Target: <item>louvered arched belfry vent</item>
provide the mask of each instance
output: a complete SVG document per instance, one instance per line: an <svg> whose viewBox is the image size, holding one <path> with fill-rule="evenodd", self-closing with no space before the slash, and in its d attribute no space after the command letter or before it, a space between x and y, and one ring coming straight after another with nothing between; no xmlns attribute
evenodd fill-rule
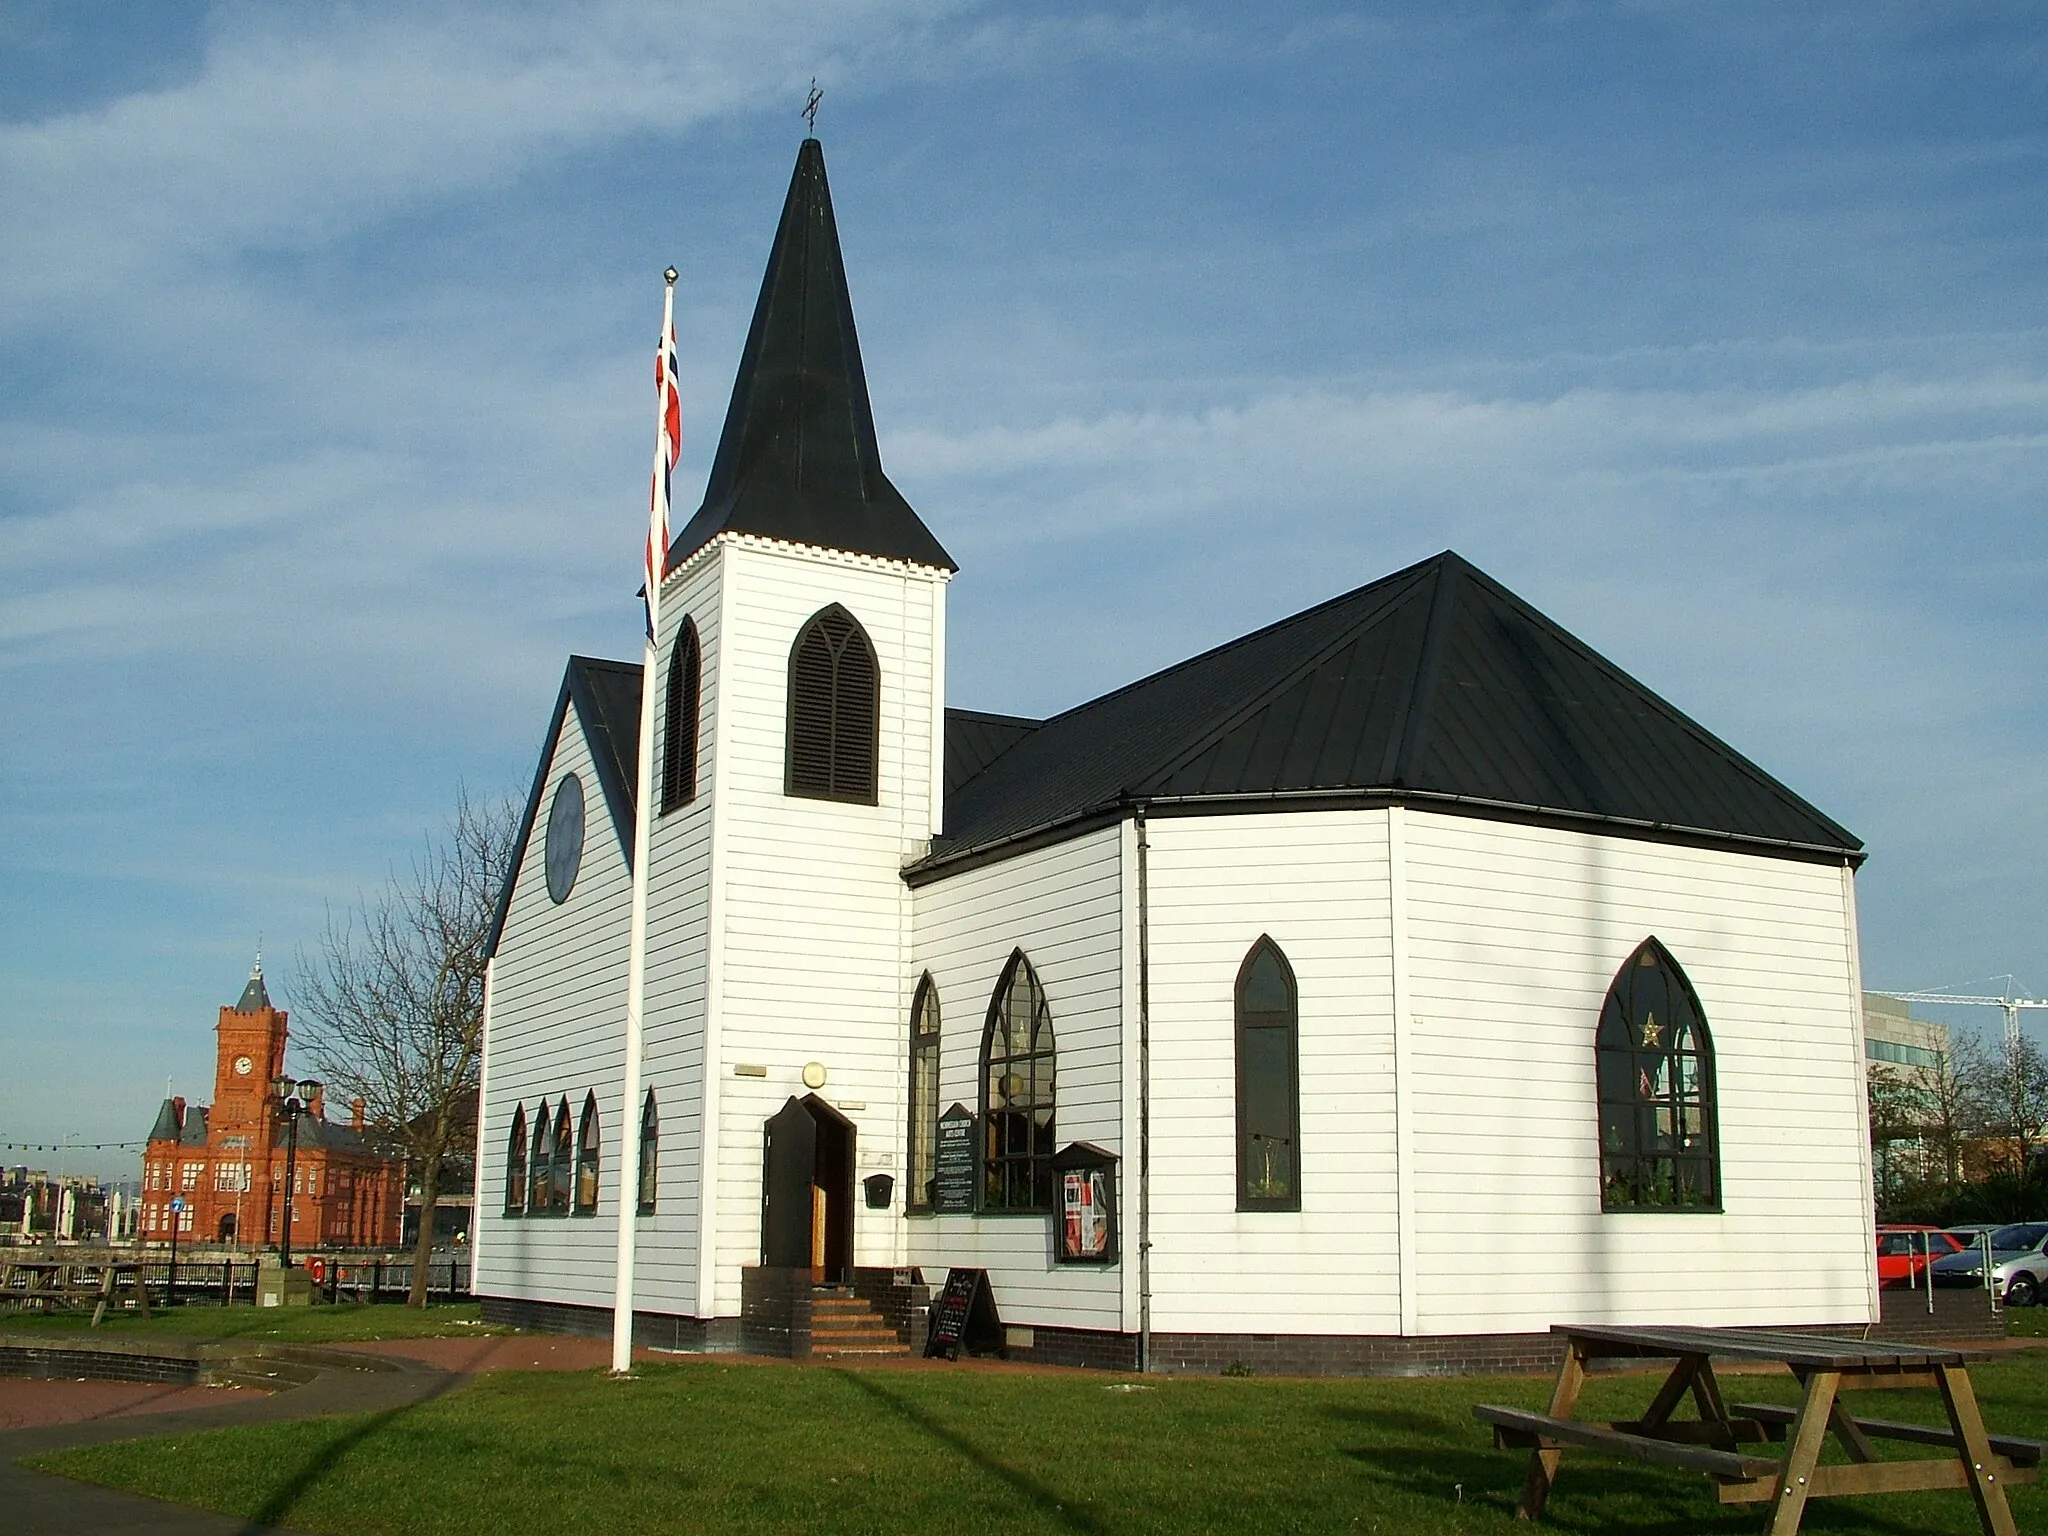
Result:
<svg viewBox="0 0 2048 1536"><path fill-rule="evenodd" d="M813 616L799 633L790 655L786 793L794 796L876 804L879 674L873 647L861 626L846 609L834 603Z"/></svg>
<svg viewBox="0 0 2048 1536"><path fill-rule="evenodd" d="M667 815L695 799L701 680L701 646L694 620L686 617L678 634L670 658L666 685L661 812Z"/></svg>

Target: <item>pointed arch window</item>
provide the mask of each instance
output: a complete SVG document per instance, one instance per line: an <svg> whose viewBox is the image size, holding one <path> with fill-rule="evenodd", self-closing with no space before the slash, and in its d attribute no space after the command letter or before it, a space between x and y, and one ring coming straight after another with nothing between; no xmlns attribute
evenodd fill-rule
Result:
<svg viewBox="0 0 2048 1536"><path fill-rule="evenodd" d="M983 1210L1049 1212L1054 1204L1054 1177L1051 1161L1055 1152L1056 1048L1053 1023L1045 995L1022 950L1013 953L994 993L983 1040L981 1103L984 1143Z"/></svg>
<svg viewBox="0 0 2048 1536"><path fill-rule="evenodd" d="M597 1103L593 1092L587 1092L580 1119L578 1134L574 1202L575 1212L584 1215L594 1214L598 1204L601 1128Z"/></svg>
<svg viewBox="0 0 2048 1536"><path fill-rule="evenodd" d="M672 649L667 674L663 750L661 811L665 816L695 799L701 686L701 646L694 620L686 616Z"/></svg>
<svg viewBox="0 0 2048 1536"><path fill-rule="evenodd" d="M528 1139L525 1109L523 1104L516 1107L507 1143L504 1211L507 1216L521 1215L526 1207Z"/></svg>
<svg viewBox="0 0 2048 1536"><path fill-rule="evenodd" d="M798 633L789 662L786 788L788 795L871 804L877 803L879 672L873 647L858 621L844 608L834 603L813 616Z"/></svg>
<svg viewBox="0 0 2048 1536"><path fill-rule="evenodd" d="M548 1161L553 1121L550 1109L544 1099L537 1104L532 1123L527 1185L527 1208L530 1214L545 1214L548 1208Z"/></svg>
<svg viewBox="0 0 2048 1536"><path fill-rule="evenodd" d="M570 1208L574 1141L569 1108L565 1096L561 1100L555 1117L553 1134L549 1155L549 1180L548 1203L551 1213L563 1214Z"/></svg>
<svg viewBox="0 0 2048 1536"><path fill-rule="evenodd" d="M928 972L918 985L911 1012L909 1060L909 1127L907 1207L912 1211L929 1211L933 1203L939 1114L940 1008L935 984Z"/></svg>
<svg viewBox="0 0 2048 1536"><path fill-rule="evenodd" d="M1713 1049L1705 1015L1688 978L1664 946L1653 937L1645 941L1619 970L1603 1003L1596 1043L1603 1209L1609 1211L1719 1211L1721 1204Z"/></svg>
<svg viewBox="0 0 2048 1536"><path fill-rule="evenodd" d="M640 1122L637 1199L637 1215L649 1215L655 1213L658 1182L658 1153L659 1121L655 1093L650 1087L645 1094Z"/></svg>
<svg viewBox="0 0 2048 1536"><path fill-rule="evenodd" d="M1238 1210L1300 1210L1299 1174L1298 994L1294 974L1282 951L1270 937L1262 936L1247 954L1238 974L1235 997Z"/></svg>

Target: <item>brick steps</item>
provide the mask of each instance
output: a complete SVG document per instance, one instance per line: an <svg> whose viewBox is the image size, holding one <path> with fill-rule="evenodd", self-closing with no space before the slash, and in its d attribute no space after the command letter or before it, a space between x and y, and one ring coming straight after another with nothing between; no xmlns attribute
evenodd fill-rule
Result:
<svg viewBox="0 0 2048 1536"><path fill-rule="evenodd" d="M908 1355L908 1348L876 1309L844 1286L818 1286L812 1290L810 1339L812 1357L848 1357L877 1358Z"/></svg>

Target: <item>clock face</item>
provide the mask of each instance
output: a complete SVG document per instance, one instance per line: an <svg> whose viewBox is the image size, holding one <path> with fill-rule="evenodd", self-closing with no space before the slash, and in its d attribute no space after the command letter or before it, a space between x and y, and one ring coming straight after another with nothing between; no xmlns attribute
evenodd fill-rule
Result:
<svg viewBox="0 0 2048 1536"><path fill-rule="evenodd" d="M560 780L551 807L545 841L545 870L548 893L555 904L566 902L573 888L579 869L585 829L585 802L580 778L572 772Z"/></svg>
<svg viewBox="0 0 2048 1536"><path fill-rule="evenodd" d="M253 1059L245 1054L236 1058L233 1064L234 1072L240 1076L248 1076L253 1068Z"/></svg>

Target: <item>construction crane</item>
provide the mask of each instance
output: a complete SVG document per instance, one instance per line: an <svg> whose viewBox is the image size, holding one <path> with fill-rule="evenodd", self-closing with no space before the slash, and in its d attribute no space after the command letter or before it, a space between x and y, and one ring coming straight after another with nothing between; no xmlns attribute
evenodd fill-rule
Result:
<svg viewBox="0 0 2048 1536"><path fill-rule="evenodd" d="M2024 1009L2048 1010L2048 1000L2012 996L2017 989L2011 975L1990 978L2006 982L2003 996L1977 996L1935 991L1905 992L1879 991L1876 995L1907 1003L1998 1007L2004 1011L2006 1052L2009 1062L2018 1056L2020 1045L2020 1012Z"/></svg>

